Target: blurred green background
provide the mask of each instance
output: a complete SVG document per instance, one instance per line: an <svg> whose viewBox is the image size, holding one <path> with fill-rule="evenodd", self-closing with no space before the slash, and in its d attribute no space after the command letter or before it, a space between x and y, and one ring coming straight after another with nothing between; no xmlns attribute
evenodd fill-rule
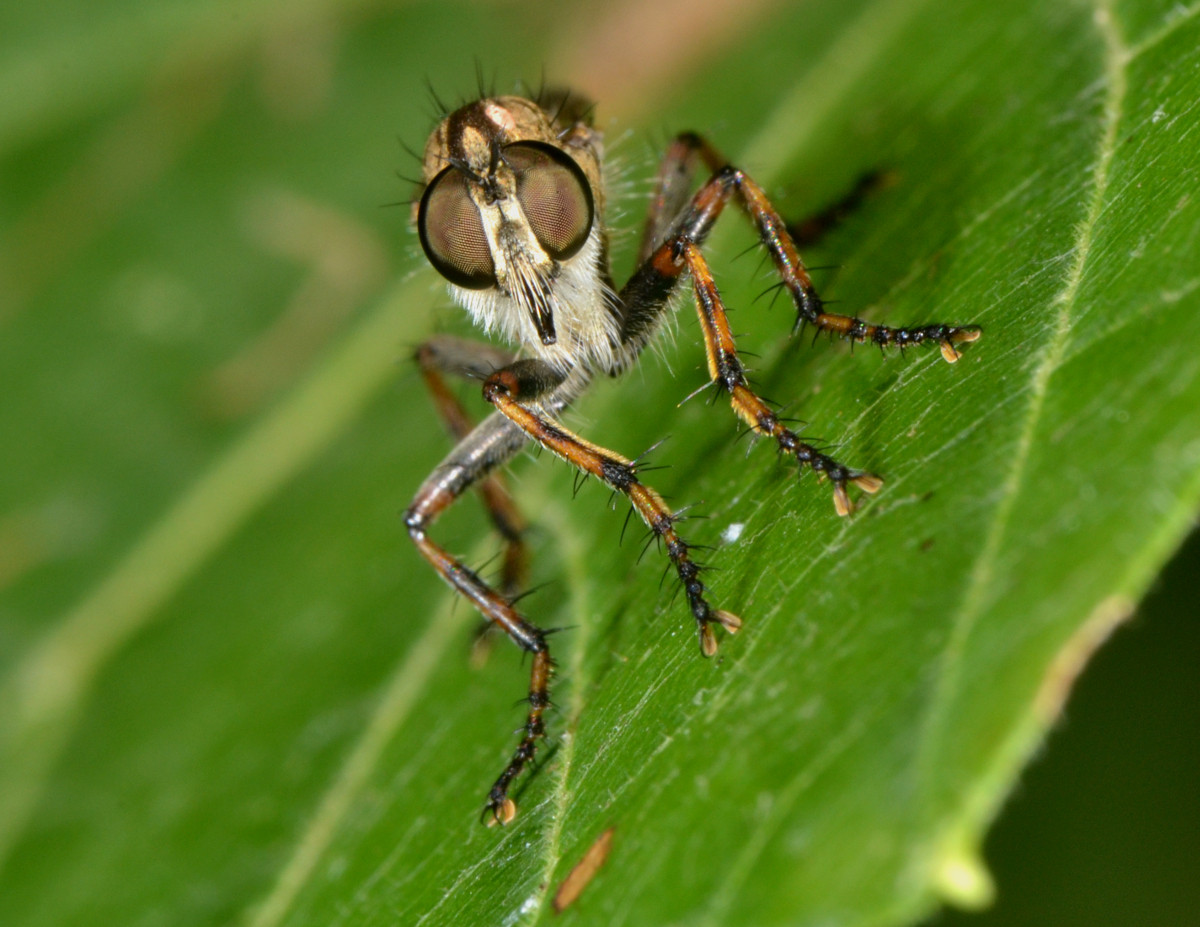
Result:
<svg viewBox="0 0 1200 927"><path fill-rule="evenodd" d="M934 923L953 927L1062 924L1083 925L1189 924L1200 905L1200 796L1194 786L1200 771L1200 646L1196 604L1197 579L1200 575L1200 536L1192 534L1128 626L1119 630L1095 658L1076 686L1061 723L1026 772L984 846L997 883L998 899L991 909L979 914L948 912L934 919Z"/></svg>
<svg viewBox="0 0 1200 927"><path fill-rule="evenodd" d="M476 73L502 89L550 76L593 94L622 171L627 217L636 224L646 177L670 132L693 126L733 143L748 137L840 24L899 4L727 2L669 3L81 2L58 0L0 8L0 542L0 694L37 692L38 703L0 705L0 734L16 737L22 762L1 770L0 923L56 923L55 911L93 911L96 923L116 922L136 897L146 923L230 923L257 900L368 717L380 684L419 625L446 602L441 586L415 567L395 513L446 447L404 353L432 330L465 331L419 256L405 204L419 166L402 146L420 149L435 117L427 86L451 103L475 94ZM1193 538L1135 619L1102 652L985 847L1000 897L991 913L939 917L949 924L1192 924L1200 907L1200 639L1194 606L1200 547ZM789 209L815 209L854 178L848 160L843 174L788 192ZM440 528L449 547L470 546L477 512L454 512ZM240 696L247 677L282 695L246 718ZM310 722L301 690L337 692L337 703ZM1168 15L1172 4L1126 4L1130 23ZM226 788L240 779L275 783L270 800ZM116 885L130 843L149 868ZM214 806L236 824L216 834L204 824ZM38 677L69 653L75 675ZM196 784L187 773L211 765L223 774ZM189 745L221 744L220 758L189 753ZM95 613L128 616L95 634ZM136 808L163 828L129 826ZM776 47L793 34L794 60ZM414 624L394 620L400 601ZM183 586L187 601L164 610Z"/></svg>

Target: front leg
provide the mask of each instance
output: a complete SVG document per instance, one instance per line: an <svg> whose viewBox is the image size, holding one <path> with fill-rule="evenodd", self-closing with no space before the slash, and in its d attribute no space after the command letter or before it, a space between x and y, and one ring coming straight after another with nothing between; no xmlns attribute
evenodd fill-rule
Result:
<svg viewBox="0 0 1200 927"><path fill-rule="evenodd" d="M719 624L732 633L741 628L741 619L727 611L712 608L705 597L706 587L699 577L701 568L689 555L689 546L675 530L676 518L657 492L639 480L634 462L589 442L567 430L538 405L538 399L556 389L564 378L544 361L524 358L496 372L484 383L484 397L532 439L587 474L594 476L626 496L657 538L663 543L687 596L691 612L697 623L701 649L705 656L715 655L718 644L712 625Z"/></svg>
<svg viewBox="0 0 1200 927"><path fill-rule="evenodd" d="M516 815L516 805L508 795L509 784L534 756L537 741L544 735L543 713L549 704L549 685L553 669L546 633L516 611L510 598L497 592L466 565L428 537L427 528L462 494L487 476L528 442L526 437L505 418L494 412L466 436L421 486L404 516L409 535L421 554L454 590L468 599L487 620L504 631L522 650L533 655L528 698L528 713L520 745L489 793L484 814L490 816L490 823L508 823Z"/></svg>
<svg viewBox="0 0 1200 927"><path fill-rule="evenodd" d="M437 412L452 436L462 443L474 429L474 423L445 381L444 374L481 381L498 369L512 362L512 354L487 344L470 341L446 335L430 337L416 349L415 357ZM528 569L528 555L523 537L526 525L512 498L502 473L493 471L480 479L476 485L488 515L504 543L504 552L501 570L500 589L509 598L515 597L525 585Z"/></svg>

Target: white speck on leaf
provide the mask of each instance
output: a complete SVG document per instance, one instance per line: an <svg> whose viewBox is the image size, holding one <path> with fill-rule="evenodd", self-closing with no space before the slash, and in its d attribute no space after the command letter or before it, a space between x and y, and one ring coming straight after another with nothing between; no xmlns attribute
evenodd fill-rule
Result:
<svg viewBox="0 0 1200 927"><path fill-rule="evenodd" d="M539 899L537 895L531 895L524 900L520 907L508 915L502 923L503 927L512 927L523 917L532 914L537 911L539 904Z"/></svg>

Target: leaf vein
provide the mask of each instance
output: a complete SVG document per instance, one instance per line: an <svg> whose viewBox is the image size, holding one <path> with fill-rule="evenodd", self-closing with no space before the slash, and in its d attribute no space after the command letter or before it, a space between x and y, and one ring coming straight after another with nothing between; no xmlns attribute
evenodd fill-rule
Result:
<svg viewBox="0 0 1200 927"><path fill-rule="evenodd" d="M1158 45L1171 36L1175 31L1195 18L1200 11L1200 2L1188 7L1176 7L1168 14L1163 25L1139 42L1125 50L1124 55L1126 61L1131 62Z"/></svg>
<svg viewBox="0 0 1200 927"><path fill-rule="evenodd" d="M914 763L917 787L928 805L933 801L928 791L943 740L951 703L958 690L961 664L967 641L984 611L986 591L993 579L1000 552L1008 534L1018 496L1026 476L1051 379L1065 358L1069 343L1072 317L1090 253L1094 232L1105 205L1111 168L1117 149L1117 132L1126 98L1128 53L1108 0L1097 0L1093 19L1103 42L1106 92L1103 106L1102 125L1092 172L1092 190L1083 219L1076 230L1072 256L1062 287L1049 303L1056 311L1050 337L1032 373L1028 389L1029 401L994 514L970 574L957 615L952 620L949 636L938 660L937 676L920 732Z"/></svg>

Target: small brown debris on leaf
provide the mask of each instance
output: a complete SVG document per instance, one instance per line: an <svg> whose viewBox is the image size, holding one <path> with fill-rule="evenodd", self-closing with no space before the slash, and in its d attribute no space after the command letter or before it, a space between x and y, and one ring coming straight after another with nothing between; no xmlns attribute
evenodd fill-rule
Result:
<svg viewBox="0 0 1200 927"><path fill-rule="evenodd" d="M572 869L561 883L553 899L553 907L556 913L560 913L576 901L604 864L609 854L615 829L610 827L591 845L582 858Z"/></svg>

